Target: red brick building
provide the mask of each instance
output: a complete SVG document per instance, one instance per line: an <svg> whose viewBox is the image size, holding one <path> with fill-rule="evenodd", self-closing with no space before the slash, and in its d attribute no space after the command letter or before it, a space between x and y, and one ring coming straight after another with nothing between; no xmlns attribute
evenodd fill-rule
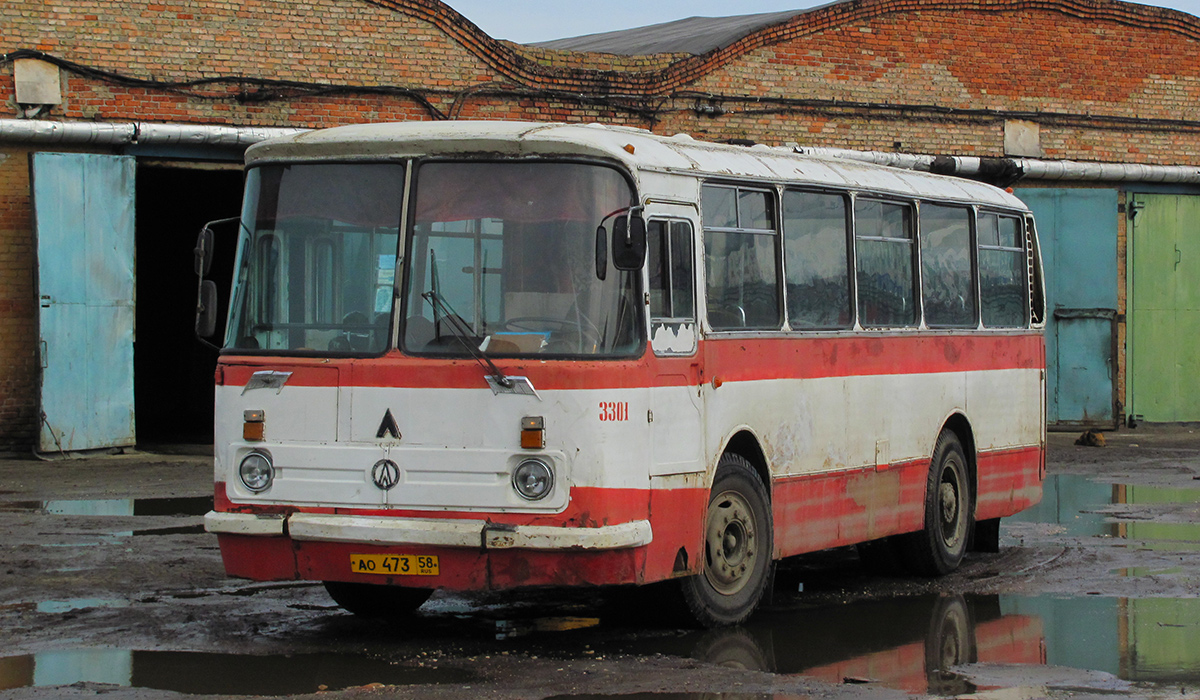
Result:
<svg viewBox="0 0 1200 700"><path fill-rule="evenodd" d="M909 160L1014 186L1041 217L1052 307L1050 401L1053 422L1106 425L1139 414L1150 420L1200 420L1200 404L1177 390L1200 370L1200 356L1189 349L1200 294L1183 283L1164 300L1143 292L1135 310L1136 281L1158 275L1155 261L1179 249L1184 271L1200 280L1200 233L1191 217L1200 193L1200 19L1176 11L1108 0L853 0L807 11L645 29L594 38L591 52L529 47L492 39L440 0L244 0L138 0L79 3L9 0L0 9L0 280L0 452L54 449L73 431L46 408L70 388L46 383L43 368L59 361L42 312L58 303L46 285L55 275L73 275L37 229L56 216L69 222L77 214L53 186L75 168L101 167L120 187L104 201L129 200L116 216L132 220L132 248L81 246L89 254L121 260L131 301L115 304L133 315L135 332L123 341L132 356L133 402L124 440L204 440L211 422L211 355L191 339L191 246L200 222L237 213L241 150L274 131L374 121L426 119L511 119L609 122L710 139L826 147L941 157ZM76 399L104 397L102 381L79 375ZM51 153L94 153L99 159L56 160ZM1168 338L1157 329L1169 317L1178 334ZM50 189L36 198L39 177Z"/></svg>

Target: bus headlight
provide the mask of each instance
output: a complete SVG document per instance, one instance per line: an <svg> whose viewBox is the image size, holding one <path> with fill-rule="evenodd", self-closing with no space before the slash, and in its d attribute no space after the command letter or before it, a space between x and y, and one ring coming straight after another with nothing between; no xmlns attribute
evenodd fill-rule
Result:
<svg viewBox="0 0 1200 700"><path fill-rule="evenodd" d="M239 466L239 475L242 482L249 490L257 493L269 488L273 480L274 472L273 465L269 455L263 452L254 451L244 457Z"/></svg>
<svg viewBox="0 0 1200 700"><path fill-rule="evenodd" d="M514 488L522 498L533 501L543 499L551 492L554 482L553 470L543 461L539 459L526 459L519 464L514 471L512 481Z"/></svg>

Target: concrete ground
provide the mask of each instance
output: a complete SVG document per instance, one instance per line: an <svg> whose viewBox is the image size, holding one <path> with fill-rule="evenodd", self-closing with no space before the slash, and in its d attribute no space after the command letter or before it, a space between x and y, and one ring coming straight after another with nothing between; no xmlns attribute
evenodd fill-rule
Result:
<svg viewBox="0 0 1200 700"><path fill-rule="evenodd" d="M406 624L363 621L338 610L318 583L251 583L225 577L215 539L200 528L212 491L211 456L138 452L67 460L0 459L0 698L82 697L102 693L109 698L243 697L500 698L899 698L917 695L1000 697L1197 697L1200 688L1200 428L1144 427L1105 434L1106 447L1076 447L1074 432L1049 435L1047 498L1033 514L1004 523L1000 553L971 555L959 571L936 580L867 571L849 549L792 559L781 565L772 602L744 627L710 632L682 628L653 614L662 591L540 591L476 597L437 594Z"/></svg>

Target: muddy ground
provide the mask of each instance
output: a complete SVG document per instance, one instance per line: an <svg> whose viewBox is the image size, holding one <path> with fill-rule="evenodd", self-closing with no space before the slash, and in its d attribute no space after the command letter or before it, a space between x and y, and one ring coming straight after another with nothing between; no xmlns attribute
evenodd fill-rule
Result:
<svg viewBox="0 0 1200 700"><path fill-rule="evenodd" d="M215 538L202 532L202 514L211 505L211 457L143 453L62 461L0 460L0 698L103 697L110 698L246 697L397 698L900 698L918 695L1001 697L1200 697L1200 429L1143 427L1106 434L1107 447L1076 447L1073 434L1051 434L1046 502L1022 521L1004 521L1000 553L974 554L952 575L933 580L867 571L852 550L838 550L786 561L778 573L772 599L746 627L708 632L685 628L658 612L668 591L539 592L477 597L437 594L408 622L363 621L337 609L319 585L253 583L225 578Z"/></svg>

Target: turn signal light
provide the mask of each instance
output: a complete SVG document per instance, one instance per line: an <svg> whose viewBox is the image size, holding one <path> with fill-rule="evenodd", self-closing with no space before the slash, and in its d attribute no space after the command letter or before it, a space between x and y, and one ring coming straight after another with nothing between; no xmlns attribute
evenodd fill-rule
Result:
<svg viewBox="0 0 1200 700"><path fill-rule="evenodd" d="M522 418L521 441L521 447L524 449L543 449L545 445L544 428L544 419L540 416Z"/></svg>
<svg viewBox="0 0 1200 700"><path fill-rule="evenodd" d="M265 432L265 412L260 409L249 409L244 411L243 439L247 441L260 441L264 440Z"/></svg>

